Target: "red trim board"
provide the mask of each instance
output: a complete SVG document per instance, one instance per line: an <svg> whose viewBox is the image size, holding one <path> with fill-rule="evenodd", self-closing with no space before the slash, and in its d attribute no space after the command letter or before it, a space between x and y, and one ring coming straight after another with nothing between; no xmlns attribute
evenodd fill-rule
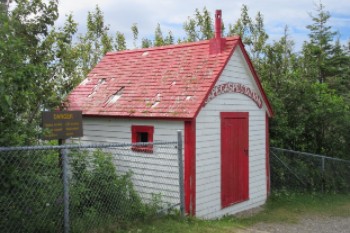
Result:
<svg viewBox="0 0 350 233"><path fill-rule="evenodd" d="M185 150L184 148L185 160L185 174L184 178L185 188L184 187L185 195L185 211L188 215L195 216L196 206L196 124L195 119L191 121L185 121L185 127L184 142Z"/></svg>

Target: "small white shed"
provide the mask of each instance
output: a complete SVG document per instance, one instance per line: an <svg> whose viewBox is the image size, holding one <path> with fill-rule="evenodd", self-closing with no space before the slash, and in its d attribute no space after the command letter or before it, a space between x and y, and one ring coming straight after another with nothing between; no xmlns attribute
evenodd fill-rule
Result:
<svg viewBox="0 0 350 233"><path fill-rule="evenodd" d="M82 110L83 114L84 134L83 141L88 143L105 142L135 142L139 141L176 140L176 130L184 131L185 209L188 214L203 218L216 218L228 214L232 214L256 207L265 203L269 190L269 147L268 120L273 114L272 109L250 60L239 37L221 38L221 11L216 11L215 38L211 40L160 47L108 53L96 66L82 83L73 90L69 97L69 110Z"/></svg>

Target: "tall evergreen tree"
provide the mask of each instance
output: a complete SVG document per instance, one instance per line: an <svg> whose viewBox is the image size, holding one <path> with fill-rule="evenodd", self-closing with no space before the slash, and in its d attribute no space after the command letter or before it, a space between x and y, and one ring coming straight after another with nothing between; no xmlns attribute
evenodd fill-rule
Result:
<svg viewBox="0 0 350 233"><path fill-rule="evenodd" d="M340 41L338 39L330 53L331 58L330 58L328 63L329 67L327 69L329 77L327 81L330 87L336 90L338 94L342 96L347 102L350 105L350 54L346 52L346 47L341 45Z"/></svg>
<svg viewBox="0 0 350 233"><path fill-rule="evenodd" d="M174 37L171 31L169 31L167 36L165 37L164 42L165 45L170 45L174 44Z"/></svg>
<svg viewBox="0 0 350 233"><path fill-rule="evenodd" d="M154 45L156 47L164 45L164 40L160 25L158 22L156 29L155 28Z"/></svg>
<svg viewBox="0 0 350 233"><path fill-rule="evenodd" d="M125 35L123 33L119 32L117 32L116 34L116 38L115 41L116 39L115 43L116 41L114 48L115 46L115 50L119 51L126 50L126 42Z"/></svg>
<svg viewBox="0 0 350 233"><path fill-rule="evenodd" d="M313 24L306 26L310 31L309 36L310 42L305 42L303 47L304 57L309 57L305 61L305 75L310 79L322 83L326 82L329 77L330 79L330 67L329 62L331 58L331 52L334 46L332 43L336 34L336 32L331 31L331 26L328 25L328 21L330 17L330 13L326 11L324 6L321 2L316 9L317 14L315 15L310 14L311 19L312 17Z"/></svg>
<svg viewBox="0 0 350 233"><path fill-rule="evenodd" d="M151 40L147 38L143 38L141 44L142 42L142 48L149 48L153 46L153 44Z"/></svg>
<svg viewBox="0 0 350 233"><path fill-rule="evenodd" d="M133 40L134 48L137 48L137 43L139 32L138 28L136 23L135 23L131 26L131 30L133 34Z"/></svg>

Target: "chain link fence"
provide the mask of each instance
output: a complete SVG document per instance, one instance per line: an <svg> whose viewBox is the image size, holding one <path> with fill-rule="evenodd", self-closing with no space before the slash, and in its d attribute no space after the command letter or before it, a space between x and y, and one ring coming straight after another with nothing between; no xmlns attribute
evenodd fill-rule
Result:
<svg viewBox="0 0 350 233"><path fill-rule="evenodd" d="M182 188L183 180L182 146L181 142L168 142L102 145L87 146L71 145L11 148L0 148L0 216L0 232L105 232L113 229L113 233L127 228L137 222L143 222L170 213L183 213L183 192Z"/></svg>
<svg viewBox="0 0 350 233"><path fill-rule="evenodd" d="M283 149L277 148L270 148L271 189L277 191L284 190L288 191L305 192L336 193L350 193L350 160L339 159L320 155Z"/></svg>

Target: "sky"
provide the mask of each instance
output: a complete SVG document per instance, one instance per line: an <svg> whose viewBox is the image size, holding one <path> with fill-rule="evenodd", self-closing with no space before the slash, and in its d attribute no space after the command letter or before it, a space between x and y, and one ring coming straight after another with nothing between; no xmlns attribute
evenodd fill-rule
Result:
<svg viewBox="0 0 350 233"><path fill-rule="evenodd" d="M136 23L139 30L139 39L144 38L153 39L154 31L159 22L164 36L170 30L176 38L185 38L185 33L183 29L183 24L189 17L193 17L196 9L202 10L206 6L214 19L215 9L222 9L222 17L225 25L234 24L240 16L241 8L243 4L247 5L251 17L255 17L260 10L264 18L265 28L269 36L269 41L278 40L283 35L285 26L288 25L290 37L296 42L296 49L300 48L303 42L307 40L309 31L306 26L312 23L310 13L316 15L316 6L321 2L317 0L245 0L215 0L118 0L60 0L59 7L60 18L57 22L57 26L62 26L65 19L65 15L72 13L76 22L79 24L79 32L83 33L85 29L87 13L94 10L97 3L104 14L105 22L109 26L111 35L119 31L125 34L128 48L133 49L131 26ZM333 31L339 32L341 42L344 44L350 40L350 0L322 0L322 3L331 15L329 23Z"/></svg>

